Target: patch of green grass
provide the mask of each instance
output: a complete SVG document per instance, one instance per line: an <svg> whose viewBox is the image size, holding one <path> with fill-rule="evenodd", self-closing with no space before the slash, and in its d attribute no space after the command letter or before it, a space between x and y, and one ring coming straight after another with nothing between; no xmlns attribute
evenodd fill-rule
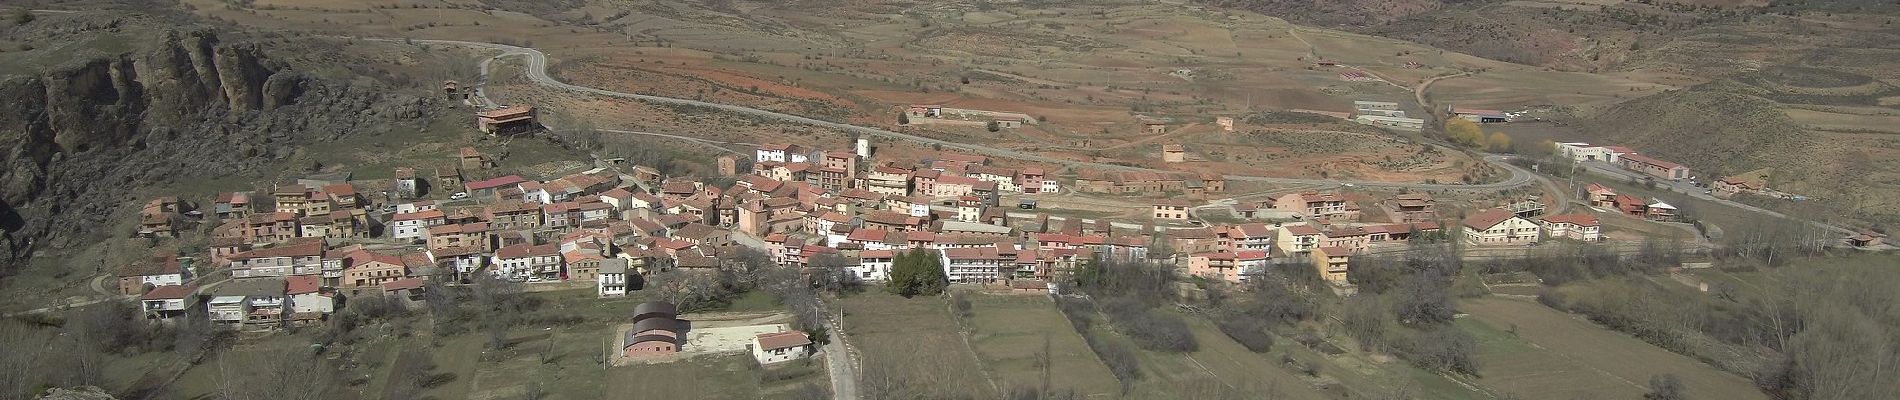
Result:
<svg viewBox="0 0 1900 400"><path fill-rule="evenodd" d="M1472 336L1483 351L1493 353L1516 353L1536 351L1538 350L1524 342L1508 330L1516 327L1509 327L1501 329L1475 318L1460 318L1454 321L1453 326L1463 330Z"/></svg>
<svg viewBox="0 0 1900 400"><path fill-rule="evenodd" d="M715 311L732 312L758 312L777 311L785 308L775 297L763 291L754 290L756 291L747 292L732 300L731 304L723 308Z"/></svg>
<svg viewBox="0 0 1900 400"><path fill-rule="evenodd" d="M1118 385L1114 376L1087 346L1082 337L1073 330L1048 297L1039 295L971 295L972 313L967 322L971 328L970 341L978 356L1006 387L1036 387L1040 381L1038 360L1047 343L1052 388L1069 389L1086 396L1114 394Z"/></svg>
<svg viewBox="0 0 1900 400"><path fill-rule="evenodd" d="M529 296L542 302L544 313L580 316L588 324L616 324L626 322L631 316L632 310L640 303L652 300L652 291L632 291L627 296L614 298L599 298L596 290L591 288L528 293Z"/></svg>
<svg viewBox="0 0 1900 400"><path fill-rule="evenodd" d="M614 368L608 371L605 386L597 399L734 399L771 398L773 394L791 391L803 385L821 385L827 379L816 362L780 367L792 369L777 372L798 376L789 380L768 382L761 379L763 372L749 356L744 354L728 354L702 357L662 364L638 365Z"/></svg>

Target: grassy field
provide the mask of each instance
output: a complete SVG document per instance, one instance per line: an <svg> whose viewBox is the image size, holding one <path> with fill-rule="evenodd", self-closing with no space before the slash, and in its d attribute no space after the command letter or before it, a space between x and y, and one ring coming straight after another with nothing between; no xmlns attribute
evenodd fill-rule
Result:
<svg viewBox="0 0 1900 400"><path fill-rule="evenodd" d="M1111 395L1117 393L1118 383L1113 375L1088 347L1081 336L1074 332L1046 295L985 295L971 295L972 315L966 319L970 328L970 342L978 357L1005 387L1033 387L1039 384L1038 353L1044 351L1046 342L1052 372L1050 379L1053 388L1074 390L1086 396Z"/></svg>
<svg viewBox="0 0 1900 400"><path fill-rule="evenodd" d="M1091 398L1209 398L1334 399L1379 398L1401 393L1431 399L1489 399L1490 393L1390 358L1356 351L1331 356L1299 345L1282 336L1270 352L1255 353L1224 335L1208 318L1182 314L1199 346L1193 353L1174 353L1142 350L1097 317L1089 333L1104 341L1124 344L1135 353L1141 376L1123 393L1119 383L1047 297L971 293L972 314L959 321L942 298L905 299L876 293L849 297L842 301L847 313L846 329L855 348L863 354L864 387L876 386L874 370L888 369L895 379L961 389L954 393L939 392L935 395L988 397L990 379L1000 388L1034 387L1039 380L1035 361L1046 340L1053 366L1052 388L1074 390ZM1300 364L1311 361L1321 367L1317 377L1302 372ZM918 377L930 372L948 375ZM1290 355L1297 364L1283 362Z"/></svg>
<svg viewBox="0 0 1900 400"><path fill-rule="evenodd" d="M1315 388L1308 379L1297 375L1289 367L1279 365L1277 359L1267 354L1254 353L1228 338L1204 318L1186 317L1199 347L1195 352L1184 354L1164 353L1140 350L1144 379L1130 392L1133 398L1164 398L1184 390L1197 391L1210 390L1201 386L1214 385L1239 394L1243 398L1306 399L1326 399L1331 397Z"/></svg>
<svg viewBox="0 0 1900 400"><path fill-rule="evenodd" d="M1605 329L1578 316L1566 314L1527 300L1484 298L1460 302L1459 309L1471 315L1458 321L1458 326L1479 339L1481 349L1478 361L1485 376L1479 382L1485 386L1528 399L1636 398L1647 392L1649 379L1656 375L1673 374L1680 378L1690 397L1718 399L1766 399L1746 378L1721 371L1698 361L1648 344L1630 336Z"/></svg>
<svg viewBox="0 0 1900 400"><path fill-rule="evenodd" d="M1290 338L1279 337L1272 353L1260 355L1276 363L1288 354L1301 363L1312 361L1319 364L1322 378L1328 384L1327 393L1335 398L1394 398L1402 395L1414 398L1476 400L1494 398L1491 393L1463 382L1419 368L1388 355L1370 353L1358 348L1352 339L1342 336L1329 339L1331 343L1344 347L1348 352L1336 355L1330 355L1295 344ZM1288 365L1280 367L1290 371L1297 367Z"/></svg>
<svg viewBox="0 0 1900 400"><path fill-rule="evenodd" d="M859 369L862 375L860 390L868 395L897 387L923 391L918 396L936 398L948 397L997 398L999 387L959 330L946 301L938 297L903 298L874 291L840 299L845 315L843 325L856 352L861 354Z"/></svg>
<svg viewBox="0 0 1900 400"><path fill-rule="evenodd" d="M639 365L617 368L611 371L599 399L729 399L784 398L794 393L805 393L813 390L825 397L829 397L823 388L824 374L822 365L814 362L783 366L779 372L791 375L789 380L764 380L756 362L744 353L702 357L664 364Z"/></svg>

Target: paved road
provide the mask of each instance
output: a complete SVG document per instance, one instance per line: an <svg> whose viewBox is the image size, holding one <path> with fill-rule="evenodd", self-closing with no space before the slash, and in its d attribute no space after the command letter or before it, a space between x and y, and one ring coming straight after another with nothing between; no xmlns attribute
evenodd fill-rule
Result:
<svg viewBox="0 0 1900 400"><path fill-rule="evenodd" d="M1109 170L1163 172L1178 172L1130 166L1069 160L1042 155L986 146L953 142L875 128L840 123L747 107L694 100L619 92L564 83L548 75L546 54L537 49L493 43L446 40L425 40L417 39L412 42L445 45L458 45L502 51L500 55L486 59L480 63L484 70L491 61L505 57L525 57L527 61L526 76L532 83L562 90L657 103L711 108L736 113L858 133L870 136L967 151L990 156L1062 165L1068 167L1086 167ZM1532 181L1529 172L1501 162L1502 158L1488 155L1484 160L1510 172L1513 176L1501 182L1470 185L1378 182L1320 179L1308 179L1234 175L1224 176L1228 180L1291 184L1332 184L1349 183L1361 186L1422 189L1473 190L1498 190L1524 186ZM373 38L368 40L400 42L406 39Z"/></svg>
<svg viewBox="0 0 1900 400"><path fill-rule="evenodd" d="M835 400L855 400L859 398L858 391L857 374L854 361L847 352L842 330L838 330L829 343L824 346L822 352L826 358L826 363ZM839 325L833 322L834 326Z"/></svg>

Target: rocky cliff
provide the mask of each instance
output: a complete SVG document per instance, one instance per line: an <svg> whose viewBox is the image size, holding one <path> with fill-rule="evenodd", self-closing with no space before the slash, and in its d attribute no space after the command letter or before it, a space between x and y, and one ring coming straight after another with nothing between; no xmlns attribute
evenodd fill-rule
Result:
<svg viewBox="0 0 1900 400"><path fill-rule="evenodd" d="M336 140L353 135L370 135L429 118L429 99L389 93L385 89L316 80L289 65L271 60L268 50L244 40L225 40L212 30L167 30L154 33L134 51L69 60L44 70L0 78L0 229L0 273L36 249L63 247L105 234L113 210L134 202L135 190L227 175L269 167L302 144Z"/></svg>

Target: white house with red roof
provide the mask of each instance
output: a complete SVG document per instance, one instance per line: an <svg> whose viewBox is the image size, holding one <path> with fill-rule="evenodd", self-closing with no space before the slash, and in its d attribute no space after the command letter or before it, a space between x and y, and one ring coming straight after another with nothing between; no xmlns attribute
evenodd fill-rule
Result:
<svg viewBox="0 0 1900 400"><path fill-rule="evenodd" d="M167 319L185 316L188 310L197 304L196 299L195 287L179 285L156 286L140 298L141 308L147 319Z"/></svg>
<svg viewBox="0 0 1900 400"><path fill-rule="evenodd" d="M495 191L502 188L519 188L521 183L528 182L528 180L517 175L510 175L501 177L479 181L469 182L465 184L467 191L472 197L481 198L492 197Z"/></svg>
<svg viewBox="0 0 1900 400"><path fill-rule="evenodd" d="M289 310L297 320L307 316L318 316L330 314L334 311L334 293L323 289L320 276L293 276L286 279L286 293Z"/></svg>
<svg viewBox="0 0 1900 400"><path fill-rule="evenodd" d="M437 248L430 248L426 250L425 254L435 265L453 270L457 277L465 277L484 266L488 258L482 253L482 247L470 245L471 246L452 246Z"/></svg>
<svg viewBox="0 0 1900 400"><path fill-rule="evenodd" d="M1488 209L1472 214L1464 219L1464 236L1467 243L1474 245L1525 245L1535 243L1540 239L1538 224L1517 216L1509 210L1497 209Z"/></svg>
<svg viewBox="0 0 1900 400"><path fill-rule="evenodd" d="M495 252L492 263L496 276L512 281L531 281L558 280L563 268L563 256L558 245L554 244L538 245L518 244L500 248Z"/></svg>
<svg viewBox="0 0 1900 400"><path fill-rule="evenodd" d="M1620 157L1617 164L1626 169L1669 180L1680 180L1690 178L1690 169L1680 164L1639 154L1629 154Z"/></svg>
<svg viewBox="0 0 1900 400"><path fill-rule="evenodd" d="M767 143L761 145L755 152L755 162L779 162L784 163L788 162L797 163L809 162L809 155L805 149L800 146L790 144L776 143Z"/></svg>
<svg viewBox="0 0 1900 400"><path fill-rule="evenodd" d="M241 252L227 258L231 261L229 268L233 278L242 279L246 278L279 277L293 275L316 275L321 272L324 244L319 240L309 242L293 243Z"/></svg>
<svg viewBox="0 0 1900 400"><path fill-rule="evenodd" d="M847 270L854 276L863 281L870 282L879 282L888 280L890 271L893 265L897 250L883 249L885 250L865 250L858 252L859 262L855 265L848 266Z"/></svg>
<svg viewBox="0 0 1900 400"><path fill-rule="evenodd" d="M422 239L426 229L433 226L441 225L446 223L446 216L439 208L411 213L393 215L388 225L390 232L389 237L396 239L407 239L411 240Z"/></svg>
<svg viewBox="0 0 1900 400"><path fill-rule="evenodd" d="M1572 213L1545 217L1542 221L1542 227L1546 238L1565 238L1587 242L1596 242L1602 240L1601 227L1599 221L1596 216L1582 213Z"/></svg>
<svg viewBox="0 0 1900 400"><path fill-rule="evenodd" d="M1284 253L1303 253L1308 252L1318 247L1321 239L1325 234L1317 228L1309 224L1285 225L1279 229L1274 242Z"/></svg>
<svg viewBox="0 0 1900 400"><path fill-rule="evenodd" d="M946 248L939 252L948 280L953 283L969 283L992 282L1005 277L1001 270L1005 265L1013 266L1016 258L1014 249L1009 249L1009 254L1005 255L999 247L993 246Z"/></svg>
<svg viewBox="0 0 1900 400"><path fill-rule="evenodd" d="M793 331L758 334L749 346L756 361L761 365L771 365L801 359L810 355L813 343L805 332Z"/></svg>
<svg viewBox="0 0 1900 400"><path fill-rule="evenodd" d="M1596 162L1617 163L1622 156L1628 154L1635 154L1631 149L1619 146L1601 146L1578 142L1560 142L1554 144L1556 153L1561 156L1569 158L1576 162Z"/></svg>

